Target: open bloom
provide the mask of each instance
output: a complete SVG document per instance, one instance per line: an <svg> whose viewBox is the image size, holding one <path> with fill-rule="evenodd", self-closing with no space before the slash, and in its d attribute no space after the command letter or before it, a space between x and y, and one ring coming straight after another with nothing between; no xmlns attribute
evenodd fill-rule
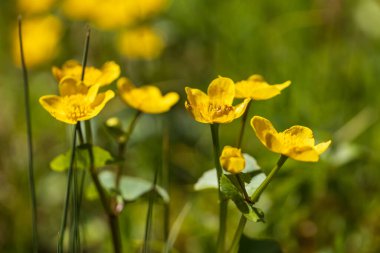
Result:
<svg viewBox="0 0 380 253"><path fill-rule="evenodd" d="M245 160L241 152L241 149L236 148L229 146L225 146L219 159L221 166L227 171L234 174L239 173L244 169L245 165Z"/></svg>
<svg viewBox="0 0 380 253"><path fill-rule="evenodd" d="M251 98L255 100L264 100L269 99L275 96L280 94L282 90L289 86L291 83L289 80L281 84L270 85L264 80L262 76L258 75L252 75L246 80L241 81L236 83L236 91L235 98Z"/></svg>
<svg viewBox="0 0 380 253"><path fill-rule="evenodd" d="M50 95L42 96L39 100L40 104L55 118L60 121L71 124L75 124L79 121L82 121L90 119L96 116L104 107L109 100L114 97L114 91L108 90L103 93L98 93L99 85L95 85L88 87L76 79L71 77L65 77L59 84L59 88L60 96L54 95Z"/></svg>
<svg viewBox="0 0 380 253"><path fill-rule="evenodd" d="M323 153L328 148L331 143L331 140L315 145L315 142L312 130L306 127L297 125L278 133L270 121L260 116L254 116L251 121L251 125L262 144L272 151L289 157L295 160L310 162L315 162L319 160L319 155Z"/></svg>
<svg viewBox="0 0 380 253"><path fill-rule="evenodd" d="M107 62L99 69L89 66L85 68L85 74L83 83L87 86L95 85L96 84L100 86L104 86L109 84L119 77L120 73L120 69L119 65L112 61ZM63 78L68 76L73 78L77 80L81 80L82 68L81 64L75 60L67 60L63 65L61 69L57 67L52 67L52 72L59 83Z"/></svg>
<svg viewBox="0 0 380 253"><path fill-rule="evenodd" d="M129 79L123 77L118 80L117 84L120 95L123 101L131 107L145 113L156 114L162 113L168 111L173 105L177 103L179 99L179 95L175 92L170 92L165 95L162 95L160 90L156 87L151 85L136 87L131 83Z"/></svg>
<svg viewBox="0 0 380 253"><path fill-rule="evenodd" d="M187 87L185 89L187 96L187 100L185 104L186 109L189 111L196 121L203 123L228 123L241 116L244 112L250 99L246 99L241 103L235 106L232 105L235 94L235 84L230 78L218 77L211 82L208 88L207 95L199 89L194 89Z"/></svg>

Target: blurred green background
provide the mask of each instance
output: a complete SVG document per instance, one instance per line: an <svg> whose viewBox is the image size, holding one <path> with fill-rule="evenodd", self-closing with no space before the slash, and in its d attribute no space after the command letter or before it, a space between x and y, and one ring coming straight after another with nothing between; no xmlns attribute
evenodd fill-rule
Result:
<svg viewBox="0 0 380 253"><path fill-rule="evenodd" d="M162 162L162 132L169 128L170 138L169 154L171 226L186 203L190 206L174 246L176 252L213 252L217 232L218 218L217 191L194 192L193 185L205 170L213 168L212 147L209 127L194 121L185 110L183 104L186 98L183 87L188 86L205 90L212 79L219 75L229 77L236 81L242 80L255 73L263 75L270 84L291 80L293 84L279 96L267 101L253 102L249 116L260 115L270 119L279 131L298 123L313 128L317 142L333 139L333 145L317 164L288 161L258 203L266 215L266 223L249 223L244 231L247 237L276 239L284 252L353 252L370 253L380 252L380 161L379 157L380 127L378 120L380 97L378 77L380 72L380 1L372 0L351 1L333 0L254 1L244 0L173 0L154 14L145 16L132 24L123 23L111 28L100 27L87 17L72 18L62 7L65 1L52 1L47 9L31 13L16 1L0 1L0 165L0 252L30 252L31 242L30 202L27 176L27 157L21 69L16 67L12 49L15 45L14 36L18 14L22 12L25 22L30 17L39 17L50 14L60 20L61 28L57 46L52 54L45 48L36 48L50 57L29 69L31 96L40 242L41 252L54 252L59 228L66 182L64 173L52 172L48 163L56 156L69 148L71 128L53 119L38 103L38 98L43 95L56 93L56 82L51 73L51 66L60 66L68 59L81 59L86 24L90 24L92 32L88 64L99 67L107 60L115 60L122 68L122 75L130 78L137 84L153 83L165 91L177 91L182 99L170 112L163 115L143 115L138 123L128 147L126 174L153 180L154 171ZM161 35L165 48L150 59L133 59L122 53L116 43L119 34L138 25L153 27ZM86 252L110 252L110 241L104 214L98 201L83 202L84 242ZM124 247L132 252L140 245L143 238L147 205L147 200L141 199L126 206L121 219ZM117 98L112 100L95 120L96 143L116 154L116 146L102 124L108 117L117 116L127 125L134 113ZM248 125L242 150L255 157L264 171L268 172L279 157L262 147ZM221 145L235 145L241 120L221 127ZM154 208L153 238L159 250L162 237L162 206L159 202ZM231 203L228 222L228 240L232 239L239 217L237 209ZM89 12L100 11L93 7ZM45 35L35 34L35 39Z"/></svg>

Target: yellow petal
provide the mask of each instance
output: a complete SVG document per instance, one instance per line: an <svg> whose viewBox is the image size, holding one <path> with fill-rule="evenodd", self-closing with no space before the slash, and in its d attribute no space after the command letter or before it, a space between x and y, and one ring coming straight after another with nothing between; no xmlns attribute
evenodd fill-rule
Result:
<svg viewBox="0 0 380 253"><path fill-rule="evenodd" d="M235 95L235 86L233 81L229 78L222 77L218 77L211 82L208 88L208 94L210 101L211 104L216 105L232 105L233 100Z"/></svg>
<svg viewBox="0 0 380 253"><path fill-rule="evenodd" d="M250 100L248 97L246 100L245 98L243 102L239 104L234 107L235 108L234 110L235 114L235 118L238 118L242 116L246 109L250 101Z"/></svg>
<svg viewBox="0 0 380 253"><path fill-rule="evenodd" d="M313 147L315 143L312 130L306 127L295 125L297 126L293 126L290 128L281 133L281 135L283 139L283 143L284 147L288 148L296 146L300 147L305 146Z"/></svg>
<svg viewBox="0 0 380 253"><path fill-rule="evenodd" d="M115 93L111 90L107 90L106 92L98 94L95 99L91 104L91 108L92 110L82 117L78 118L79 121L82 121L90 119L98 115L105 106L107 102L115 96Z"/></svg>
<svg viewBox="0 0 380 253"><path fill-rule="evenodd" d="M78 122L66 116L65 106L62 104L62 100L61 97L54 95L45 95L47 96L42 96L39 100L39 101L43 108L49 112L53 117L60 121L70 124L75 124Z"/></svg>
<svg viewBox="0 0 380 253"><path fill-rule="evenodd" d="M86 94L88 90L88 88L75 78L69 76L67 77L62 78L59 84L59 91L61 96L68 96L78 94Z"/></svg>
<svg viewBox="0 0 380 253"><path fill-rule="evenodd" d="M264 100L269 99L281 93L281 91L290 85L290 81L285 82L282 84L269 85L263 78L262 76L258 75L253 75L247 80L241 81L236 83L235 87L236 91L235 98L251 98L255 100Z"/></svg>
<svg viewBox="0 0 380 253"><path fill-rule="evenodd" d="M209 102L209 98L205 93L198 89L194 89L187 87L185 87L185 91L187 95L187 100L185 104L187 111L189 111L195 120L202 123L212 123L210 119L210 115L208 114Z"/></svg>
<svg viewBox="0 0 380 253"><path fill-rule="evenodd" d="M318 154L323 154L321 153L325 152L330 145L331 144L331 140L328 140L330 141L320 143L314 147Z"/></svg>
<svg viewBox="0 0 380 253"><path fill-rule="evenodd" d="M102 73L100 77L97 81L98 85L99 83L101 87L102 86L109 84L119 77L120 73L120 66L114 62L112 61L108 62L107 62L102 66L101 71Z"/></svg>
<svg viewBox="0 0 380 253"><path fill-rule="evenodd" d="M278 153L282 153L283 151L283 147L278 133L270 121L262 117L258 116L254 116L251 120L251 125L253 128L257 136L264 146L265 146L272 151Z"/></svg>
<svg viewBox="0 0 380 253"><path fill-rule="evenodd" d="M283 154L295 160L306 162L317 162L319 159L319 155L318 153L313 147L309 146L295 146L283 152Z"/></svg>

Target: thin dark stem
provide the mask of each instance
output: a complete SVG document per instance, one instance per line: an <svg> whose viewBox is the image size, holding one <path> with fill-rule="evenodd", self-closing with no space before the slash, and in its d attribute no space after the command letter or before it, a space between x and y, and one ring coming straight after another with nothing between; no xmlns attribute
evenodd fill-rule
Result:
<svg viewBox="0 0 380 253"><path fill-rule="evenodd" d="M240 132L237 144L237 148L240 148L242 144L243 136L244 136L245 128L246 123L249 112L250 107L251 103L252 100L250 100L244 113L242 117L241 126Z"/></svg>
<svg viewBox="0 0 380 253"><path fill-rule="evenodd" d="M114 251L114 253L122 253L122 248L118 218L113 212L111 208L105 192L99 180L94 163L93 145L92 138L92 132L90 120L85 122L86 130L86 135L88 147L89 156L90 160L90 174L98 194L102 205L108 217L108 220L111 232Z"/></svg>
<svg viewBox="0 0 380 253"><path fill-rule="evenodd" d="M220 253L224 253L225 244L226 230L227 208L227 204L228 204L227 200L223 195L220 189L220 179L222 175L222 169L219 160L220 155L219 136L219 125L217 124L212 124L210 125L211 129L212 139L213 143L214 155L214 160L217 173L219 198L219 232L217 242L217 252Z"/></svg>
<svg viewBox="0 0 380 253"><path fill-rule="evenodd" d="M170 195L169 182L170 181L169 174L169 142L170 144L169 137L169 130L165 123L164 125L163 139L162 148L162 185L169 195ZM165 243L167 241L169 236L170 210L170 202L165 202L164 204L163 219L163 231L164 239Z"/></svg>
<svg viewBox="0 0 380 253"><path fill-rule="evenodd" d="M157 184L158 176L158 170L159 172L158 166L155 171L154 179L151 191L150 190L149 199L148 208L146 220L145 234L144 238L144 242L142 252L145 253L149 252L149 245L151 232L152 224L152 219L154 200L154 191Z"/></svg>
<svg viewBox="0 0 380 253"><path fill-rule="evenodd" d="M57 248L57 253L62 253L63 251L64 232L66 227L67 221L67 216L69 207L70 195L70 191L71 187L73 170L75 158L76 144L76 136L78 125L79 127L79 122L78 122L75 128L73 136L73 142L71 151L72 151L71 155L70 164L68 172L67 181L66 193L64 206L64 210L62 218L60 231L58 236L59 236Z"/></svg>
<svg viewBox="0 0 380 253"><path fill-rule="evenodd" d="M83 81L84 80L85 70L87 63L89 47L90 37L91 30L90 27L88 27L86 35L84 51L82 62L82 66L81 81Z"/></svg>
<svg viewBox="0 0 380 253"><path fill-rule="evenodd" d="M18 18L18 30L21 61L23 77L24 87L24 99L25 113L27 129L28 160L29 187L31 197L32 219L32 226L33 248L33 252L38 253L38 241L37 218L37 204L35 188L34 171L33 151L32 136L31 111L30 113L30 100L29 89L27 68L26 66L23 47L22 32L22 19L20 15Z"/></svg>

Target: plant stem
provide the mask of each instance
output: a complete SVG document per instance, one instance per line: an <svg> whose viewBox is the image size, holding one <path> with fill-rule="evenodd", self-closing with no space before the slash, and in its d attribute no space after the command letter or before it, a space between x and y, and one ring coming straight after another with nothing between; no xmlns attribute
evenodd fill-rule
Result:
<svg viewBox="0 0 380 253"><path fill-rule="evenodd" d="M250 107L251 103L252 100L250 100L244 113L242 117L241 126L240 132L237 144L237 148L240 148L242 144L243 136L244 136L245 128L246 123L249 112Z"/></svg>
<svg viewBox="0 0 380 253"><path fill-rule="evenodd" d="M284 164L288 157L283 155L281 155L281 156L276 164L276 166L274 167L266 178L256 190L252 196L252 202L255 203L257 202L262 193L266 188L269 184L273 178Z"/></svg>
<svg viewBox="0 0 380 253"><path fill-rule="evenodd" d="M119 226L118 219L117 215L115 215L110 207L110 204L108 200L105 192L100 182L94 166L94 158L93 149L92 134L91 125L90 121L85 121L87 142L90 161L90 174L93 181L98 194L102 205L107 215L112 237L113 247L115 253L122 253L122 247Z"/></svg>
<svg viewBox="0 0 380 253"><path fill-rule="evenodd" d="M163 133L162 148L162 185L169 195L170 195L169 188L169 136L169 129L165 123L168 121L164 121ZM170 202L164 202L163 219L163 237L165 242L167 242L169 236L170 210Z"/></svg>
<svg viewBox="0 0 380 253"><path fill-rule="evenodd" d="M252 204L256 203L262 193L266 188L275 175L280 169L288 158L287 156L281 155L281 156L277 162L275 167L274 167L266 178L262 183L256 190L252 196L251 201ZM245 225L247 221L247 220L244 215L241 215L241 216L238 227L235 233L229 252L232 253L237 252L239 244L240 238L244 230Z"/></svg>
<svg viewBox="0 0 380 253"><path fill-rule="evenodd" d="M67 217L68 212L70 197L70 192L72 180L73 168L75 159L76 145L76 136L77 130L79 126L79 122L78 121L74 130L73 138L73 142L71 151L72 151L70 160L70 164L68 172L67 181L66 193L64 206L64 210L62 218L60 231L58 236L59 236L57 248L57 253L62 253L63 251L63 246L65 227L66 229Z"/></svg>
<svg viewBox="0 0 380 253"><path fill-rule="evenodd" d="M27 69L25 61L22 36L22 19L20 15L18 18L18 26L19 46L21 61L23 77L24 89L24 99L25 113L27 129L28 160L29 187L31 197L32 219L32 228L33 248L33 252L38 253L38 241L37 218L37 204L35 188L34 171L33 151L32 138L32 127L31 122L30 101L28 77Z"/></svg>
<svg viewBox="0 0 380 253"><path fill-rule="evenodd" d="M146 220L145 234L144 238L144 242L142 252L145 253L149 252L149 246L150 238L152 223L152 219L154 200L154 191L156 187L158 178L158 170L159 172L158 166L155 171L154 179L151 191L149 193L149 199L147 215Z"/></svg>
<svg viewBox="0 0 380 253"><path fill-rule="evenodd" d="M249 196L248 195L248 194L244 185L244 183L239 174L235 174L235 176L243 193L244 197L246 202L250 203L252 202Z"/></svg>
<svg viewBox="0 0 380 253"><path fill-rule="evenodd" d="M222 169L219 160L220 155L219 138L219 125L217 124L210 124L211 130L213 144L214 154L214 160L217 173L219 198L219 232L217 242L217 252L219 253L223 253L224 251L225 240L226 228L227 208L227 204L228 204L227 200L223 195L220 189L220 179L222 175Z"/></svg>
<svg viewBox="0 0 380 253"><path fill-rule="evenodd" d="M230 250L227 252L232 253L238 252L237 251L239 246L240 238L244 230L245 224L246 226L247 218L243 215L242 214L239 222L238 227L235 233L231 246Z"/></svg>
<svg viewBox="0 0 380 253"><path fill-rule="evenodd" d="M118 155L122 160L119 164L116 169L116 189L118 189L120 184L120 181L122 173L122 168L124 164L123 160L126 150L127 145L131 135L136 125L138 119L141 114L141 111L136 111L136 113L133 118L129 125L128 129L122 141L119 142L118 147Z"/></svg>

